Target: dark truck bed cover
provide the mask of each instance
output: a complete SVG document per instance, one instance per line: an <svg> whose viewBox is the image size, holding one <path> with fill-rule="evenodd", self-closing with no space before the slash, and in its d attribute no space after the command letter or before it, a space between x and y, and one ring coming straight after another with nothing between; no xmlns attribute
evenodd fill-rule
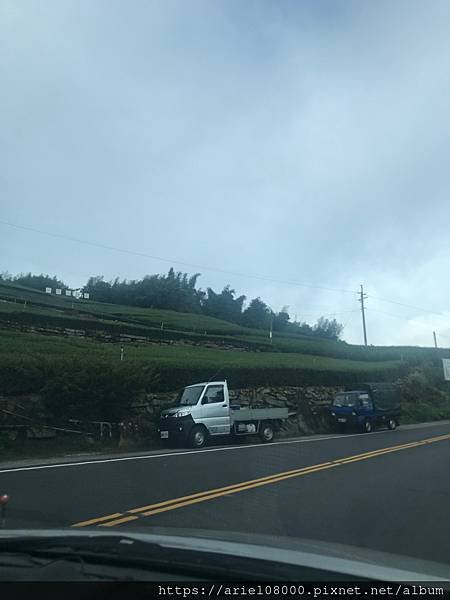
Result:
<svg viewBox="0 0 450 600"><path fill-rule="evenodd" d="M375 410L378 412L390 413L394 414L399 412L401 407L400 400L400 396L398 388L395 384L389 383L364 383L362 384L358 384L352 387L347 387L344 391L363 391L369 393L374 405Z"/></svg>

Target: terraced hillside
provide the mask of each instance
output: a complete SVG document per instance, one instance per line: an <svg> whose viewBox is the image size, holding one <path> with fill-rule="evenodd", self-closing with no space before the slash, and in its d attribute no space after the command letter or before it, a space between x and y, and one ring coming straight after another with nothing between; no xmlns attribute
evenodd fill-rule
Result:
<svg viewBox="0 0 450 600"><path fill-rule="evenodd" d="M348 385L369 380L402 381L405 419L411 422L450 417L450 398L442 387L439 356L450 357L450 351L409 347L365 347L298 335L276 334L271 343L265 331L243 328L234 324L201 315L114 305L55 296L0 281L0 451L22 456L25 451L16 439L10 439L11 427L19 426L19 431L31 423L45 424L39 431L50 432L46 425L72 428L70 418L88 423L105 420L113 422L134 419L132 406L143 406L148 426L142 442L146 448L154 428L146 411L156 414L158 407L151 405L157 396L197 381L226 378L232 390L270 389L276 394L293 385L302 399L299 405L300 418L307 421L312 409L305 399L313 389L325 402L332 386ZM30 440L31 455L40 450L39 441ZM67 450L67 439L54 441ZM84 442L76 441L73 448L84 448ZM48 445L47 452L56 452L58 448ZM307 427L315 429L313 418ZM143 422L141 415L138 420L140 428Z"/></svg>
<svg viewBox="0 0 450 600"><path fill-rule="evenodd" d="M143 344L190 344L198 350L202 346L261 353L280 353L379 363L405 362L416 364L425 360L433 360L439 356L448 356L448 351L442 349L411 347L366 347L294 334L275 333L271 343L266 331L246 328L218 319L203 315L116 305L96 302L91 300L74 300L68 297L50 295L35 290L0 281L0 330L31 332L38 334L75 336L119 343L127 341ZM258 357L255 362L264 366L269 357ZM284 357L286 366L291 364L289 358ZM244 364L244 358L239 354L239 363ZM190 353L193 357L196 353L191 349ZM311 365L319 364L312 359Z"/></svg>

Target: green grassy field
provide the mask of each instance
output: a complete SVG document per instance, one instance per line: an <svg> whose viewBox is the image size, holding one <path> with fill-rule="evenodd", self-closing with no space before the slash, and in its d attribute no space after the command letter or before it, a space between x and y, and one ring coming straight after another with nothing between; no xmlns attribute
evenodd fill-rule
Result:
<svg viewBox="0 0 450 600"><path fill-rule="evenodd" d="M198 381L214 378L227 378L233 386L274 385L332 385L367 379L390 380L396 378L403 367L401 361L356 361L296 353L227 351L199 346L126 344L124 351L124 360L120 362L120 344L98 342L94 340L59 336L48 336L0 330L0 393L27 393L40 390L49 381L64 375L76 378L75 373L87 369L96 369L100 372L115 365L125 373L139 377L144 388L152 379L154 371L160 375L156 387L163 389L172 389Z"/></svg>
<svg viewBox="0 0 450 600"><path fill-rule="evenodd" d="M143 361L149 364L161 364L185 367L197 366L218 368L222 366L233 368L304 368L322 370L352 371L378 369L390 369L398 366L401 361L390 361L371 363L364 361L355 361L295 353L259 353L232 351L223 351L219 349L193 346L137 345L130 344L125 347L126 361ZM89 340L0 331L0 358L13 357L80 358L92 357L110 361L118 360L120 353L119 344L107 344Z"/></svg>

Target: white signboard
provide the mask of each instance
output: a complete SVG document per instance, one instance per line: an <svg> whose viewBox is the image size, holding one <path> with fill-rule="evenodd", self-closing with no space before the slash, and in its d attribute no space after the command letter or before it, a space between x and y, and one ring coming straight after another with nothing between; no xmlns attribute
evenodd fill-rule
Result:
<svg viewBox="0 0 450 600"><path fill-rule="evenodd" d="M84 293L83 295L84 299L89 299L89 293Z"/></svg>
<svg viewBox="0 0 450 600"><path fill-rule="evenodd" d="M72 291L67 289L65 291L66 296L70 296L72 295Z"/></svg>
<svg viewBox="0 0 450 600"><path fill-rule="evenodd" d="M74 291L73 296L77 299L79 299L81 297L81 293L78 291Z"/></svg>
<svg viewBox="0 0 450 600"><path fill-rule="evenodd" d="M62 294L62 290L61 289L57 289L55 290L56 294L56 295L60 295Z"/></svg>
<svg viewBox="0 0 450 600"><path fill-rule="evenodd" d="M52 288L47 287L46 286L45 291L47 294L51 294L52 292Z"/></svg>
<svg viewBox="0 0 450 600"><path fill-rule="evenodd" d="M450 381L450 359L442 359L444 372L444 376L445 380Z"/></svg>

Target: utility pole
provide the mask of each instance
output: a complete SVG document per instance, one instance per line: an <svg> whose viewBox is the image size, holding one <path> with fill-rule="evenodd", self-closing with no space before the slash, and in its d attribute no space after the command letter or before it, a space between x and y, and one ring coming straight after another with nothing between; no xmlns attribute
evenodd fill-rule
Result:
<svg viewBox="0 0 450 600"><path fill-rule="evenodd" d="M364 344L367 348L367 335L366 328L365 313L364 300L368 297L364 293L363 289L363 285L361 283L360 290L360 296L359 300L361 304L362 321L363 327L364 340Z"/></svg>
<svg viewBox="0 0 450 600"><path fill-rule="evenodd" d="M434 343L435 348L437 349L438 347L437 342L436 333L437 332L433 331Z"/></svg>

